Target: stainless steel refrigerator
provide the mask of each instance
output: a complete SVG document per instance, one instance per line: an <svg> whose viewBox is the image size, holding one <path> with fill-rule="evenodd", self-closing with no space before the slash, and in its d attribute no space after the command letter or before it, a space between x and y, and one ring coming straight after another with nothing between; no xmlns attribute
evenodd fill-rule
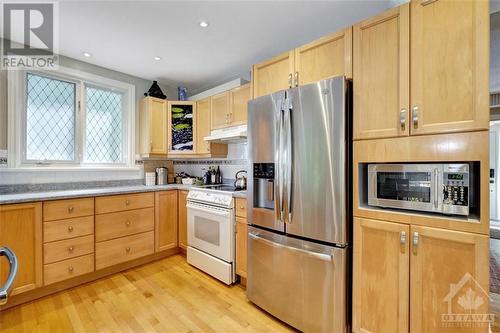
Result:
<svg viewBox="0 0 500 333"><path fill-rule="evenodd" d="M248 115L248 143L250 168L248 183L248 259L247 296L253 303L292 326L306 332L346 332L348 324L348 280L350 203L350 87L344 77L337 77L253 99L249 102Z"/></svg>

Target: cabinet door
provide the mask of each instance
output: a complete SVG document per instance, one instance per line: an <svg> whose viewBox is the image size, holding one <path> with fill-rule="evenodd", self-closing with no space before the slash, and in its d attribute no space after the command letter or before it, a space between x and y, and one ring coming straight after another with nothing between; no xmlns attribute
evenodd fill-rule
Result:
<svg viewBox="0 0 500 333"><path fill-rule="evenodd" d="M426 227L411 226L412 242L411 251L411 264L410 297L411 301L410 312L411 333L431 332L487 332L489 327L468 327L467 322L450 322L446 319L453 319L453 314L489 314L489 240L488 236Z"/></svg>
<svg viewBox="0 0 500 333"><path fill-rule="evenodd" d="M179 245L182 249L186 250L187 246L187 211L186 204L188 191L179 191L178 194L178 231Z"/></svg>
<svg viewBox="0 0 500 333"><path fill-rule="evenodd" d="M352 26L343 30L324 37L302 46L295 49L295 63L294 86L306 84L314 82L331 77L343 75L351 79L352 75Z"/></svg>
<svg viewBox="0 0 500 333"><path fill-rule="evenodd" d="M252 72L252 85L253 93L252 91L253 98L255 98L273 93L277 91L286 89L292 86L292 74L294 71L294 50L281 54L271 59L258 64L253 65Z"/></svg>
<svg viewBox="0 0 500 333"><path fill-rule="evenodd" d="M411 133L416 134L443 133L449 132L488 129L489 119L489 85L488 81L489 65L489 1L476 1L416 0L411 2L411 92L412 122Z"/></svg>
<svg viewBox="0 0 500 333"><path fill-rule="evenodd" d="M353 332L408 332L409 290L409 243L407 239L409 235L409 226L401 224L354 218L353 279Z"/></svg>
<svg viewBox="0 0 500 333"><path fill-rule="evenodd" d="M180 101L168 102L168 128L169 154L172 155L193 154L196 150L196 134L195 130L196 126L196 102Z"/></svg>
<svg viewBox="0 0 500 333"><path fill-rule="evenodd" d="M236 220L236 273L242 277L247 278L247 238L248 228L247 224L246 219L237 217Z"/></svg>
<svg viewBox="0 0 500 333"><path fill-rule="evenodd" d="M178 215L178 197L176 190L155 192L155 251L157 252L169 249L176 248L178 245L177 219Z"/></svg>
<svg viewBox="0 0 500 333"><path fill-rule="evenodd" d="M26 204L4 205L0 206L0 246L6 246L13 250L18 260L18 270L11 295L19 294L42 286L42 252L42 203L30 203ZM9 273L9 268L7 262L3 256L0 262L0 284L4 283Z"/></svg>
<svg viewBox="0 0 500 333"><path fill-rule="evenodd" d="M229 93L228 91L215 95L211 97L211 129L223 128L228 126L229 118Z"/></svg>
<svg viewBox="0 0 500 333"><path fill-rule="evenodd" d="M197 124L196 128L197 136L197 143L196 145L198 154L203 154L210 153L210 143L206 142L203 138L210 135L211 127L211 115L210 98L206 98L197 102Z"/></svg>
<svg viewBox="0 0 500 333"><path fill-rule="evenodd" d="M246 84L239 87L235 88L230 91L230 107L229 120L231 126L243 125L247 123L247 108L251 93L250 88L250 84Z"/></svg>
<svg viewBox="0 0 500 333"><path fill-rule="evenodd" d="M353 56L354 62L353 69L354 113L354 139L366 139L405 136L409 133L409 27L409 5L406 4L390 10L380 15L362 22L354 26L353 39Z"/></svg>
<svg viewBox="0 0 500 333"><path fill-rule="evenodd" d="M141 105L140 128L141 154L145 155L154 154L160 154L167 155L167 101L156 98L147 97L142 100Z"/></svg>

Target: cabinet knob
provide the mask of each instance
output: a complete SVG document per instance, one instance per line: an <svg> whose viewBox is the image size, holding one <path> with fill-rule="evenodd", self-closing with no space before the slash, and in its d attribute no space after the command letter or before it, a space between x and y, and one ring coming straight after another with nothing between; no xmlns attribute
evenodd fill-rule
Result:
<svg viewBox="0 0 500 333"><path fill-rule="evenodd" d="M71 252L75 251L74 250L74 248L75 247L72 246L68 247L68 251Z"/></svg>
<svg viewBox="0 0 500 333"><path fill-rule="evenodd" d="M129 206L130 204L130 200L126 200L125 202L126 206Z"/></svg>
<svg viewBox="0 0 500 333"><path fill-rule="evenodd" d="M68 226L68 231L71 232L74 230L73 226Z"/></svg>
<svg viewBox="0 0 500 333"><path fill-rule="evenodd" d="M71 274L74 270L73 266L69 266L68 269L68 270Z"/></svg>
<svg viewBox="0 0 500 333"><path fill-rule="evenodd" d="M68 207L68 212L71 213L74 211L74 207L73 206L69 206L71 207Z"/></svg>
<svg viewBox="0 0 500 333"><path fill-rule="evenodd" d="M128 254L131 250L131 248L130 247L126 247L125 249Z"/></svg>
<svg viewBox="0 0 500 333"><path fill-rule="evenodd" d="M128 228L131 224L131 223L128 219L125 223L125 224Z"/></svg>
<svg viewBox="0 0 500 333"><path fill-rule="evenodd" d="M244 207L245 206L240 206L240 210L241 208L243 211Z"/></svg>

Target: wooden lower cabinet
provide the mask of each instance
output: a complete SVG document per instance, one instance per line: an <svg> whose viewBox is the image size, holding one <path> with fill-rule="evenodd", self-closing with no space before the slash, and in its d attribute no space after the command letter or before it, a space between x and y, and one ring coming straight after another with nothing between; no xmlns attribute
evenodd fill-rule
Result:
<svg viewBox="0 0 500 333"><path fill-rule="evenodd" d="M187 249L187 207L186 209L188 191L178 191L178 237L179 247L185 250Z"/></svg>
<svg viewBox="0 0 500 333"><path fill-rule="evenodd" d="M354 218L353 284L353 332L409 332L413 333L428 332L488 332L488 325L484 322L457 321L457 315L485 315L489 313L489 241L488 236L470 233L359 218Z"/></svg>
<svg viewBox="0 0 500 333"><path fill-rule="evenodd" d="M409 301L408 297L409 279L409 243L407 239L409 235L409 226L396 223L383 222L374 220L354 218L353 297L353 332L408 332Z"/></svg>
<svg viewBox="0 0 500 333"><path fill-rule="evenodd" d="M173 190L169 191L155 192L155 252L176 248L178 245L178 226L177 222L178 214L178 197L177 190Z"/></svg>
<svg viewBox="0 0 500 333"><path fill-rule="evenodd" d="M240 217L236 217L236 272L240 277L247 278L247 239L248 227L246 219Z"/></svg>
<svg viewBox="0 0 500 333"><path fill-rule="evenodd" d="M85 274L90 273L94 271L94 253L86 255L45 265L44 268L44 285L48 285L65 280L79 276Z"/></svg>
<svg viewBox="0 0 500 333"><path fill-rule="evenodd" d="M477 327L468 327L462 322L447 322L442 319L451 318L453 314L489 314L489 236L427 227L411 226L411 233L412 245L410 263L410 301L410 332L414 333L421 332L451 332L455 333L466 332L488 332L488 326L483 324L471 323ZM450 327L445 327L448 323Z"/></svg>
<svg viewBox="0 0 500 333"><path fill-rule="evenodd" d="M0 246L5 246L10 248L15 254L18 260L18 270L12 292L11 296L35 289L42 286L43 282L42 261L42 204L38 202L24 204L0 205ZM9 273L8 262L2 257L0 261L0 281L5 281Z"/></svg>

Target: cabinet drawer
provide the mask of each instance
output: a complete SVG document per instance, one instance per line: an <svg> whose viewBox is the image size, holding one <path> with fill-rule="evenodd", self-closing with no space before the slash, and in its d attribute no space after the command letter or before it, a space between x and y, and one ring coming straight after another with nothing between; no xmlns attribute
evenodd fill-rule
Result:
<svg viewBox="0 0 500 333"><path fill-rule="evenodd" d="M96 214L99 214L130 210L150 207L154 207L154 193L153 192L147 193L132 194L112 196L100 197L96 198Z"/></svg>
<svg viewBox="0 0 500 333"><path fill-rule="evenodd" d="M139 233L149 231L154 229L154 208L145 208L136 210L98 215L96 217L96 242L98 242Z"/></svg>
<svg viewBox="0 0 500 333"><path fill-rule="evenodd" d="M47 264L76 257L84 255L94 253L94 237L95 236L91 235L75 238L49 243L44 244L44 263Z"/></svg>
<svg viewBox="0 0 500 333"><path fill-rule="evenodd" d="M129 236L107 241L96 243L96 269L100 269L138 258L154 253L154 231Z"/></svg>
<svg viewBox="0 0 500 333"><path fill-rule="evenodd" d="M67 219L77 217L86 216L90 216L94 214L94 198L84 198L80 199L61 200L53 201L48 201L43 203L43 221L49 221Z"/></svg>
<svg viewBox="0 0 500 333"><path fill-rule="evenodd" d="M236 198L235 202L236 210L236 216L246 218L247 216L247 200L242 198Z"/></svg>
<svg viewBox="0 0 500 333"><path fill-rule="evenodd" d="M52 221L43 223L43 230L44 242L49 242L89 235L94 233L94 216L89 216L87 217L83 217L71 219Z"/></svg>
<svg viewBox="0 0 500 333"><path fill-rule="evenodd" d="M94 254L90 254L84 256L66 260L55 263L44 265L44 285L48 285L57 282L95 271L94 270Z"/></svg>

